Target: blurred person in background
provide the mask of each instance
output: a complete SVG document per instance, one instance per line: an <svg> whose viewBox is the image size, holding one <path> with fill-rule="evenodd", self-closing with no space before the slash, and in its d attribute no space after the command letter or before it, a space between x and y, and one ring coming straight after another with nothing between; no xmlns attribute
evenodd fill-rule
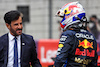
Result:
<svg viewBox="0 0 100 67"><path fill-rule="evenodd" d="M96 39L99 39L100 31L100 21L97 17L96 15L92 15L90 18L88 26L88 30L94 35Z"/></svg>
<svg viewBox="0 0 100 67"><path fill-rule="evenodd" d="M61 28L63 31L63 32L60 39L58 47L57 54L54 65L56 67L97 67L97 60L98 56L96 50L97 52L97 43L94 36L87 30L87 23L86 14L84 9L82 5L78 2L73 2L66 4L59 10L58 9L57 16L58 16L62 18L62 21L60 22Z"/></svg>
<svg viewBox="0 0 100 67"><path fill-rule="evenodd" d="M23 27L22 22L22 17L20 12L16 10L12 10L12 11L7 12L4 16L5 23L7 27L9 30L9 32L0 37L0 67L30 67L30 62L32 66L33 67L42 67L40 63L38 57L37 59L36 47L35 42L32 36L31 35L27 35L23 33L22 32Z"/></svg>

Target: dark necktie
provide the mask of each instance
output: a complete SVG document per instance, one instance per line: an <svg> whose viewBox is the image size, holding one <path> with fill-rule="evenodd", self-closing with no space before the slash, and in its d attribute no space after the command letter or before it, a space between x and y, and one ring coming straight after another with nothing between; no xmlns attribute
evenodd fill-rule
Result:
<svg viewBox="0 0 100 67"><path fill-rule="evenodd" d="M17 40L15 36L14 40L15 38L14 49L14 67L18 67L18 51L17 48L18 50L17 45Z"/></svg>

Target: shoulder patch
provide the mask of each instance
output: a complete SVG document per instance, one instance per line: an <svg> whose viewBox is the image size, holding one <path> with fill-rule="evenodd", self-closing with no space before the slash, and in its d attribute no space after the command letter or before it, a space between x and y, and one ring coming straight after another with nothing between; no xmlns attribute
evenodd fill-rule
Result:
<svg viewBox="0 0 100 67"><path fill-rule="evenodd" d="M67 36L63 36L65 35L61 36L59 43L64 44L65 40L66 42Z"/></svg>
<svg viewBox="0 0 100 67"><path fill-rule="evenodd" d="M67 37L68 36L62 36L60 39L60 41L65 41Z"/></svg>

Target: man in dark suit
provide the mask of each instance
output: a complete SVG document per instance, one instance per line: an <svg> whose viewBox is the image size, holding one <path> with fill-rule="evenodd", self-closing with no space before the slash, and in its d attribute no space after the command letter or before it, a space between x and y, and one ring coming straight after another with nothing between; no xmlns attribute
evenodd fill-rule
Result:
<svg viewBox="0 0 100 67"><path fill-rule="evenodd" d="M36 48L34 40L32 36L31 35L27 35L23 33L22 32L23 25L22 24L22 16L20 12L15 10L7 12L4 16L5 23L8 29L9 29L9 33L5 34L4 35L0 37L0 67L30 67L30 62L32 66L33 67L42 67L40 63L38 58L37 57Z"/></svg>

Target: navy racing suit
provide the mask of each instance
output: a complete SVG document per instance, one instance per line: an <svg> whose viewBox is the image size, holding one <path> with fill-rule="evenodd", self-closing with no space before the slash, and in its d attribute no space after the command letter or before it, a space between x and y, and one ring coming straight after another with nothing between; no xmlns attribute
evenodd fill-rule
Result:
<svg viewBox="0 0 100 67"><path fill-rule="evenodd" d="M57 56L55 60L55 64L54 62L55 67L97 67L97 58L98 58L97 54L96 50L97 52L97 43L94 37L89 31L82 29L79 29L75 30L68 30L62 33L62 35L61 35L59 43L57 52Z"/></svg>

